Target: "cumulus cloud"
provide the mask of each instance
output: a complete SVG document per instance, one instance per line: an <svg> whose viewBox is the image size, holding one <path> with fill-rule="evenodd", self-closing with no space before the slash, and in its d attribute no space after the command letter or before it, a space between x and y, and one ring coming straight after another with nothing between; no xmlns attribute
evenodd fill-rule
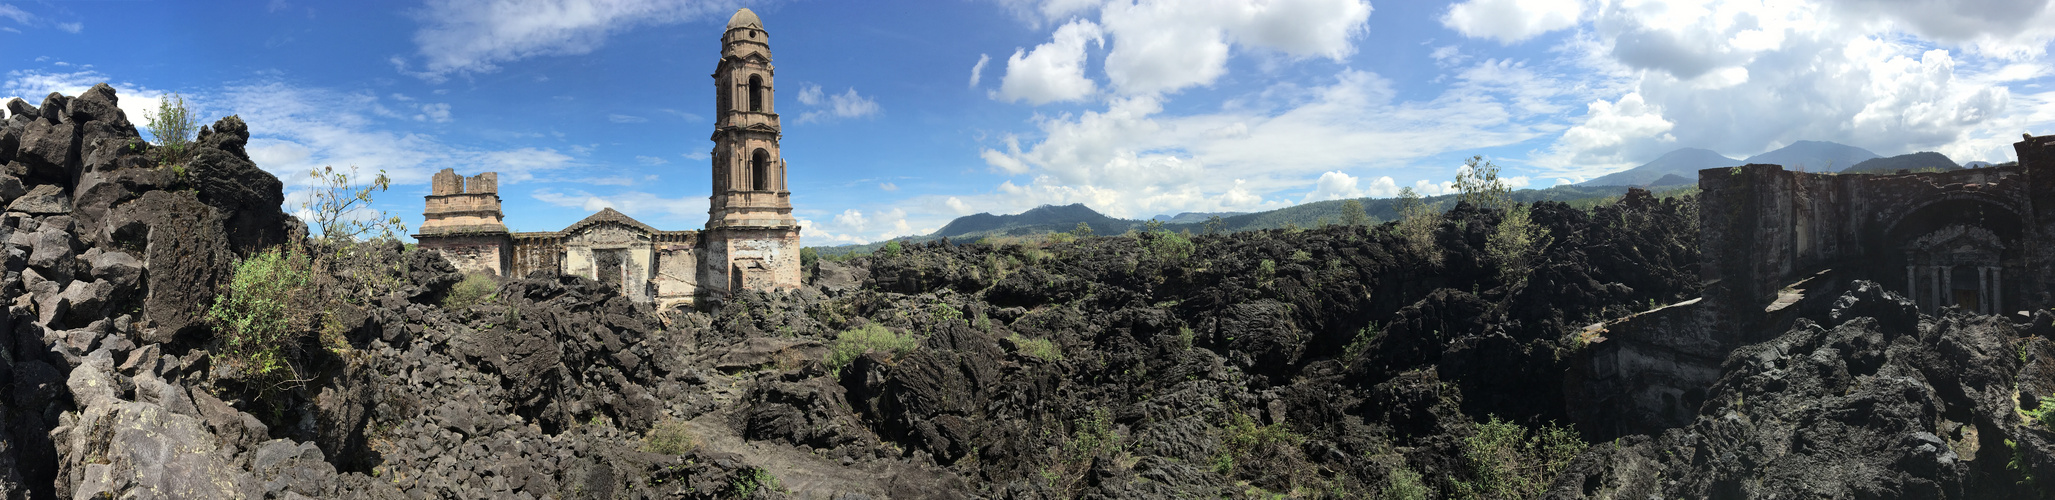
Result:
<svg viewBox="0 0 2055 500"><path fill-rule="evenodd" d="M1109 80L1122 92L1134 94L1174 91L1186 87L1210 84L1224 74L1231 47L1235 44L1285 53L1295 57L1323 57L1339 60L1354 52L1353 39L1363 31L1372 7L1364 0L1284 0L1264 2L1247 0L1117 0L1103 6L1100 18L1113 41L1104 68Z"/></svg>
<svg viewBox="0 0 2055 500"><path fill-rule="evenodd" d="M1187 115L1164 114L1162 96L1115 98L1103 110L1038 118L1041 140L1008 135L980 154L995 171L1026 178L1000 184L997 198L976 205L1009 212L1045 203L1085 203L1112 216L1131 217L1188 211L1244 211L1289 205L1284 193L1296 198L1325 172L1355 170L1370 166L1405 167L1446 152L1522 142L1554 131L1548 121L1559 111L1550 92L1566 86L1514 64L1486 60L1454 75L1444 94L1422 101L1399 101L1390 81L1366 72L1344 70L1325 85L1309 88L1280 83L1237 106L1215 113ZM1451 171L1437 171L1435 178L1453 178ZM1368 193L1370 187L1358 185L1352 189Z"/></svg>
<svg viewBox="0 0 2055 500"><path fill-rule="evenodd" d="M1315 187L1300 202L1307 202L1372 197L1390 197L1398 194L1399 188L1393 178L1386 176L1370 179L1365 183L1363 179L1338 171L1330 171L1322 174L1315 183Z"/></svg>
<svg viewBox="0 0 2055 500"><path fill-rule="evenodd" d="M1086 50L1087 42L1103 44L1103 32L1097 24L1084 20L1075 20L1057 29L1049 43L1039 45L1030 52L1020 48L1008 58L1006 70L999 89L993 92L993 98L1014 102L1024 101L1038 105L1051 102L1080 100L1096 92L1096 84L1085 76Z"/></svg>
<svg viewBox="0 0 2055 500"><path fill-rule="evenodd" d="M872 98L860 96L853 87L840 94L825 94L819 85L804 85L796 97L800 103L809 107L822 108L803 112L794 123L806 123L822 121L829 119L856 118L874 115L882 109Z"/></svg>
<svg viewBox="0 0 2055 500"><path fill-rule="evenodd" d="M610 35L633 27L674 23L724 15L733 11L737 2L725 0L657 0L635 1L590 0L428 0L427 5L413 14L422 25L413 36L419 63L395 57L393 62L400 70L432 82L439 82L454 74L487 73L498 70L500 64L531 57L586 54L600 47Z"/></svg>
<svg viewBox="0 0 2055 500"><path fill-rule="evenodd" d="M1583 10L1582 0L1469 0L1451 5L1441 20L1444 25L1469 37L1494 39L1504 44L1520 42L1545 33L1575 26Z"/></svg>
<svg viewBox="0 0 2055 500"><path fill-rule="evenodd" d="M1802 140L1824 140L1864 147L1886 155L1931 149L1960 159L2004 159L2010 156L2008 139L2026 127L2055 117L2034 118L2041 100L2019 92L2038 92L2024 82L2051 72L2042 52L2055 28L2024 27L2050 14L2043 2L1986 1L1988 8L1900 0L1828 0L1821 2L1702 1L1661 3L1609 2L1590 13L1591 24L1578 39L1565 45L1587 72L1593 88L1613 88L1614 95L1591 99L1586 114L1534 160L1547 175L1582 178L1643 162L1675 147L1702 147L1740 158ZM2002 12L2007 21L1987 20L1987 12Z"/></svg>

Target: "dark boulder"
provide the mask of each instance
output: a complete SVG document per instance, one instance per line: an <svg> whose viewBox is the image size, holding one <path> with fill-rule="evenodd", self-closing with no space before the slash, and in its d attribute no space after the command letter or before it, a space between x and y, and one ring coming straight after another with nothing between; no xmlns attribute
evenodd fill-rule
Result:
<svg viewBox="0 0 2055 500"><path fill-rule="evenodd" d="M189 192L152 191L111 211L103 235L118 247L144 249L143 259L147 280L144 310L145 327L140 342L171 342L201 329L206 307L212 303L217 287L226 281L231 272L234 258L220 224L208 223L216 220L214 211Z"/></svg>
<svg viewBox="0 0 2055 500"><path fill-rule="evenodd" d="M203 127L195 143L195 149L186 166L189 173L189 183L198 191L200 200L224 216L221 222L233 250L244 255L283 244L288 234L287 215L280 210L283 202L282 183L275 176L257 167L249 158L244 150L249 134L247 127L237 116L229 116L208 127Z"/></svg>

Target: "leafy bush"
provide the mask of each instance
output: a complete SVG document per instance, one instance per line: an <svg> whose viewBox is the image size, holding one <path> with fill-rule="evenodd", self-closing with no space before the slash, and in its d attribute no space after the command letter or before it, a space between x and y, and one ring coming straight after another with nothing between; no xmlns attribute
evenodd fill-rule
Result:
<svg viewBox="0 0 2055 500"><path fill-rule="evenodd" d="M388 190L392 181L382 170L365 185L357 185L355 166L347 173L339 171L330 166L310 170L309 175L318 182L303 207L312 214L315 228L320 230L321 237L333 240L349 241L372 235L382 238L393 238L407 231L401 217L370 208L373 192Z"/></svg>
<svg viewBox="0 0 2055 500"><path fill-rule="evenodd" d="M1349 226L1366 226L1371 224L1371 219L1361 201L1353 199L1345 201L1342 205L1342 224Z"/></svg>
<svg viewBox="0 0 2055 500"><path fill-rule="evenodd" d="M1429 498L1429 491L1422 482L1420 474L1412 469L1402 466L1393 469L1387 476L1386 485L1377 497L1382 500L1424 500Z"/></svg>
<svg viewBox="0 0 2055 500"><path fill-rule="evenodd" d="M1410 186L1401 189L1395 204L1401 218L1394 229L1403 247L1424 258L1431 264L1439 265L1443 259L1434 239L1434 232L1440 225L1441 214L1423 202L1421 197Z"/></svg>
<svg viewBox="0 0 2055 500"><path fill-rule="evenodd" d="M253 379L277 381L291 380L296 371L291 362L299 356L298 348L309 334L313 333L310 322L321 308L316 305L317 298L310 287L311 261L304 252L288 247L266 250L239 261L235 266L232 279L216 298L206 316L216 328L216 344L214 351L227 364L238 367Z"/></svg>
<svg viewBox="0 0 2055 500"><path fill-rule="evenodd" d="M2055 406L2049 403L2049 399L2055 399L2055 393L2042 398L2040 404L2034 409L2021 409L2020 412L2029 422L2039 422L2042 426L2055 431ZM2024 351L2022 351L2022 357L2024 357Z"/></svg>
<svg viewBox="0 0 2055 500"><path fill-rule="evenodd" d="M896 333L881 325L873 323L857 328L840 332L834 341L830 343L826 363L831 371L839 377L840 370L858 357L870 352L901 353L918 348L919 340L911 335Z"/></svg>
<svg viewBox="0 0 2055 500"><path fill-rule="evenodd" d="M452 287L444 298L442 303L445 308L453 310L462 310L491 299L496 291L498 284L492 277L484 274L467 273L464 279Z"/></svg>
<svg viewBox="0 0 2055 500"><path fill-rule="evenodd" d="M1229 412L1229 422L1223 428L1224 435L1214 464L1216 472L1225 475L1231 475L1238 465L1252 460L1279 456L1303 443L1305 438L1293 432L1281 423L1275 423L1265 426L1258 426L1250 416L1237 412Z"/></svg>
<svg viewBox="0 0 2055 500"><path fill-rule="evenodd" d="M760 467L750 467L748 471L739 475L731 482L730 487L734 492L734 498L746 499L751 498L759 491L782 492L784 488L778 478L767 470Z"/></svg>
<svg viewBox="0 0 2055 500"><path fill-rule="evenodd" d="M1088 237L1093 236L1093 229L1087 222L1079 222L1070 234L1079 237Z"/></svg>
<svg viewBox="0 0 2055 500"><path fill-rule="evenodd" d="M1529 206L1516 205L1506 211L1499 225L1487 236L1486 256L1498 270L1501 283L1514 284L1524 281L1533 269L1534 261L1552 241L1547 229L1532 221Z"/></svg>
<svg viewBox="0 0 2055 500"><path fill-rule="evenodd" d="M193 136L198 130L199 126L182 97L175 93L160 99L160 105L156 113L146 116L147 127L158 142L157 159L159 165L170 165L180 172L180 177L184 177L182 172L184 163L191 153Z"/></svg>
<svg viewBox="0 0 2055 500"><path fill-rule="evenodd" d="M878 250L877 255L884 257L891 258L899 256L903 252L903 247L898 240L893 240L888 242Z"/></svg>
<svg viewBox="0 0 2055 500"><path fill-rule="evenodd" d="M1528 498L1536 496L1556 477L1557 473L1587 447L1569 428L1552 425L1538 429L1530 436L1526 427L1491 416L1488 422L1476 424L1475 433L1462 441L1462 458L1470 473L1468 480L1457 479L1456 498Z"/></svg>
<svg viewBox="0 0 2055 500"><path fill-rule="evenodd" d="M1189 239L1179 234L1166 231L1155 231L1147 245L1151 255L1160 262L1169 263L1181 262L1194 254L1197 246Z"/></svg>
<svg viewBox="0 0 2055 500"><path fill-rule="evenodd" d="M1047 361L1056 361L1064 359L1061 348L1048 339L1042 338L1023 337L1016 333L1009 338L1018 346L1019 351L1023 354Z"/></svg>
<svg viewBox="0 0 2055 500"><path fill-rule="evenodd" d="M819 259L818 251L812 247L806 247L801 249L800 255L801 265L802 269L809 269L817 266Z"/></svg>
<svg viewBox="0 0 2055 500"><path fill-rule="evenodd" d="M671 419L653 426L645 435L641 449L645 452L669 455L679 455L688 453L699 448L701 443L697 436L691 432L686 422L682 420Z"/></svg>

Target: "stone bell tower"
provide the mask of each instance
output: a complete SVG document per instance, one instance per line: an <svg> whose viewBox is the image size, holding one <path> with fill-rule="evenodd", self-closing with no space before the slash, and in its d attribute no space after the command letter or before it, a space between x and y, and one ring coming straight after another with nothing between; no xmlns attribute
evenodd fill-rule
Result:
<svg viewBox="0 0 2055 500"><path fill-rule="evenodd" d="M758 17L749 9L739 9L729 21L722 39L721 58L712 76L716 90L715 130L711 138L715 145L711 155L712 192L709 219L703 237L707 254L701 267L701 289L716 299L738 289L796 288L800 286L799 228L792 211L786 180L787 166L780 153L781 125L775 110L773 75L768 37Z"/></svg>

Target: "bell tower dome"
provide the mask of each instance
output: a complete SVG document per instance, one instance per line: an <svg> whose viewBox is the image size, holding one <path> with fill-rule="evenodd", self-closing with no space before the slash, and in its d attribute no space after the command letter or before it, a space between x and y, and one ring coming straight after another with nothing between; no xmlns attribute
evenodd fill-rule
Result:
<svg viewBox="0 0 2055 500"><path fill-rule="evenodd" d="M787 166L780 152L781 124L775 106L774 69L766 31L757 15L747 8L738 10L729 20L722 38L721 57L712 76L715 88L715 129L710 139L716 144L711 155L712 189L706 239L709 251L702 285L730 290L798 287L799 226L794 218L787 183Z"/></svg>

